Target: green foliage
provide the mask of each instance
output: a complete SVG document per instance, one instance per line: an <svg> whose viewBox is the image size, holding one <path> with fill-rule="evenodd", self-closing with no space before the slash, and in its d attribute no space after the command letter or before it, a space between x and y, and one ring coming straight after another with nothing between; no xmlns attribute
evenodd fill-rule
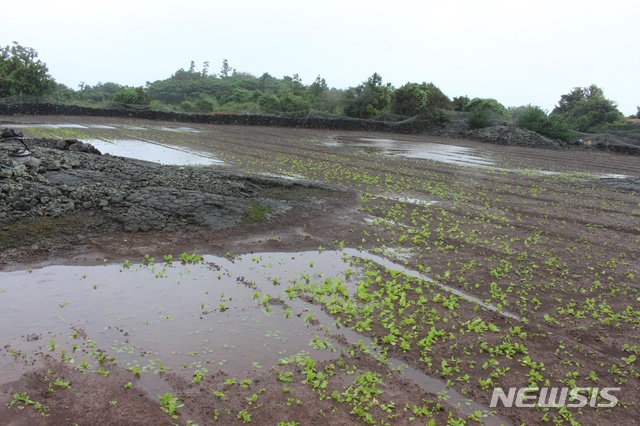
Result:
<svg viewBox="0 0 640 426"><path fill-rule="evenodd" d="M179 404L178 398L174 397L171 393L166 393L163 395L158 395L162 411L170 415L174 419L178 418L179 414L178 409L184 406L184 404Z"/></svg>
<svg viewBox="0 0 640 426"><path fill-rule="evenodd" d="M474 98L465 105L462 111L469 112L468 123L470 127L474 129L488 127L493 125L500 120L510 120L511 117L508 110L504 106L494 99L490 98Z"/></svg>
<svg viewBox="0 0 640 426"><path fill-rule="evenodd" d="M493 116L489 110L479 108L471 111L468 118L468 122L469 126L473 129L478 129L488 127L490 127L494 122Z"/></svg>
<svg viewBox="0 0 640 426"><path fill-rule="evenodd" d="M328 89L328 87L325 79L318 75L315 81L309 87L309 94L313 97L317 98L322 96L322 94L326 92Z"/></svg>
<svg viewBox="0 0 640 426"><path fill-rule="evenodd" d="M391 99L391 112L395 114L409 116L414 116L426 111L428 103L427 98L427 92L421 88L417 83L408 83L393 92Z"/></svg>
<svg viewBox="0 0 640 426"><path fill-rule="evenodd" d="M560 139L566 141L570 141L575 138L575 134L561 116L549 116L541 107L529 105L519 114L516 123L517 127L524 128L554 139Z"/></svg>
<svg viewBox="0 0 640 426"><path fill-rule="evenodd" d="M277 96L271 93L265 93L258 98L257 102L261 109L267 112L271 112L280 111L280 102Z"/></svg>
<svg viewBox="0 0 640 426"><path fill-rule="evenodd" d="M238 86L229 88L231 89L222 92L218 97L218 102L222 105L229 103L240 103L255 102L258 98L258 93Z"/></svg>
<svg viewBox="0 0 640 426"><path fill-rule="evenodd" d="M283 112L308 112L311 107L310 103L302 97L294 94L293 92L287 92L280 98L279 105L279 110Z"/></svg>
<svg viewBox="0 0 640 426"><path fill-rule="evenodd" d="M38 59L38 53L32 48L20 46L17 42L13 42L13 45L8 45L0 50L0 97L5 97L23 94L27 95L44 96L52 93L55 87L55 82L48 73L48 69L45 63Z"/></svg>
<svg viewBox="0 0 640 426"><path fill-rule="evenodd" d="M202 113L213 112L215 108L215 100L214 100L207 98L201 97L195 101L194 105L197 111Z"/></svg>
<svg viewBox="0 0 640 426"><path fill-rule="evenodd" d="M470 99L466 96L461 96L457 97L454 97L451 103L451 108L455 111L462 112L467 103L469 103Z"/></svg>
<svg viewBox="0 0 640 426"><path fill-rule="evenodd" d="M227 59L224 59L223 62L220 73L221 78L222 77L228 77L235 73L235 69L231 68L229 64Z"/></svg>
<svg viewBox="0 0 640 426"><path fill-rule="evenodd" d="M596 132L602 126L621 120L623 116L617 108L616 103L605 98L603 90L594 84L583 88L579 87L574 88L569 94L562 95L558 104L551 114L565 119L573 129L582 132Z"/></svg>
<svg viewBox="0 0 640 426"><path fill-rule="evenodd" d="M436 86L432 83L423 83L419 84L413 83L408 83L393 92L391 100L391 112L398 115L413 116L420 115L435 122L440 122L445 118L439 113L438 109L451 109L451 102L447 96Z"/></svg>
<svg viewBox="0 0 640 426"><path fill-rule="evenodd" d="M345 92L344 101L344 111L347 116L357 118L370 119L378 116L389 108L391 103L391 94L390 85L382 86L382 77L375 72L368 80L356 87L351 87Z"/></svg>
<svg viewBox="0 0 640 426"><path fill-rule="evenodd" d="M265 207L258 203L254 203L254 205L244 213L245 219L251 222L257 222L265 220L273 211L271 208Z"/></svg>
<svg viewBox="0 0 640 426"><path fill-rule="evenodd" d="M146 91L141 87L133 88L135 87L123 87L116 92L113 96L113 101L129 105L148 105L150 101L149 97Z"/></svg>
<svg viewBox="0 0 640 426"><path fill-rule="evenodd" d="M432 82L428 83L423 82L420 86L427 94L428 108L436 108L448 110L452 109L452 101L436 86Z"/></svg>
<svg viewBox="0 0 640 426"><path fill-rule="evenodd" d="M99 102L112 99L113 97L123 86L113 82L104 83L100 82L93 86L90 86L83 81L78 85L79 89L75 94L76 98L87 101Z"/></svg>

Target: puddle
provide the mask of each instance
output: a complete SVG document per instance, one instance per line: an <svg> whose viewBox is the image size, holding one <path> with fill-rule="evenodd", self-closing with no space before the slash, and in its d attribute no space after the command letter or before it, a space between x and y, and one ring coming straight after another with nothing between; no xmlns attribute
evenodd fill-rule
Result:
<svg viewBox="0 0 640 426"><path fill-rule="evenodd" d="M153 371L160 361L179 374L184 365L200 363L211 369L223 368L236 375L251 368L255 361L266 367L277 364L279 359L304 351L314 352L313 357L319 360L330 359L335 355L328 351L315 351L308 342L320 332L314 328L308 328L297 314L286 319L284 306L264 303L264 294L279 295L289 284L274 285L273 279L285 276L292 277L309 268L308 263L312 257L320 267L319 252L309 254L249 255L232 260L205 255L205 263L194 265L175 264L170 267L160 264L149 266L134 265L127 269L120 265L86 267L70 266L53 266L31 271L0 273L0 297L6 309L0 310L0 323L13 325L0 328L0 342L18 350L32 349L43 346L46 352L51 336L61 348L78 342L71 338L72 328L81 329L102 348L108 348L120 364L136 363ZM322 269L311 270L311 278L317 280L340 274L347 267L339 256L322 258ZM0 357L0 382L16 379L19 375L11 357ZM303 301L293 301L296 306L293 312L302 315L307 306ZM24 336L42 334L38 340L26 342ZM262 287L263 293L257 292L249 282Z"/></svg>
<svg viewBox="0 0 640 426"><path fill-rule="evenodd" d="M492 160L479 154L476 149L458 146L426 142L420 142L406 141L395 139L371 138L357 138L337 137L320 143L326 146L330 146L354 148L364 152L392 156L398 156L410 158L425 159L437 161L452 164L481 167L486 167L495 164Z"/></svg>
<svg viewBox="0 0 640 426"><path fill-rule="evenodd" d="M174 127L176 128L170 127L151 127L151 129L163 131L176 132L177 132L201 133L200 132L199 130L188 127Z"/></svg>
<svg viewBox="0 0 640 426"><path fill-rule="evenodd" d="M116 129L116 127L108 125L100 125L95 124L91 125L88 125L89 128L98 129Z"/></svg>
<svg viewBox="0 0 640 426"><path fill-rule="evenodd" d="M282 174L262 173L258 173L262 176L277 178L288 180L303 180L307 179L303 176L298 174Z"/></svg>
<svg viewBox="0 0 640 426"><path fill-rule="evenodd" d="M596 176L600 179L628 179L632 177L630 175L618 174L610 174L600 173L596 173L595 176Z"/></svg>
<svg viewBox="0 0 640 426"><path fill-rule="evenodd" d="M89 143L99 150L104 154L108 153L112 155L126 157L168 165L223 165L223 161L210 157L203 153L198 153L166 146L155 143L139 140L115 140L93 139L84 139L81 141Z"/></svg>
<svg viewBox="0 0 640 426"><path fill-rule="evenodd" d="M372 198L377 198L390 200L410 204L426 206L430 205L437 204L437 201L424 200L422 199L409 197L399 196L375 196Z"/></svg>
<svg viewBox="0 0 640 426"><path fill-rule="evenodd" d="M249 254L230 259L204 255L204 262L194 265L156 263L149 266L142 265L66 266L52 266L30 271L0 272L0 299L4 308L0 310L0 323L12 326L0 328L0 342L5 349L0 359L0 383L17 379L25 370L10 354L12 350L23 351L30 356L37 351L48 353L52 341L56 346L55 355L64 349L76 366L86 360L92 369L98 368L98 361L81 350L73 351L73 343L83 349L83 340L74 338L73 329L84 332L98 348L106 349L123 368L137 366L141 371L141 383L152 394L164 392L167 386L154 372L161 366L190 379L194 370L205 367L210 371L222 369L232 376L241 376L253 368L269 368L285 357L300 353L308 353L317 361L337 359L342 348L330 339L333 350L319 350L310 345L314 336L323 340L332 333L343 334L348 342L356 344L361 340L375 352L377 348L371 340L349 329L337 328L333 319L317 307L298 298L290 299L285 292L292 280L301 280L306 273L311 282L320 283L327 279L340 278L352 294L357 286L358 270L349 260L354 257L370 260L386 268L401 271L422 279L429 279L377 255L352 249L339 252L267 253ZM405 365L400 360L390 359L391 366L402 366L406 377L430 392L445 394L445 404L459 406L463 412L491 411L446 387L446 383ZM307 325L307 315L321 322L322 328ZM498 424L504 421L491 416L483 420L487 424Z"/></svg>

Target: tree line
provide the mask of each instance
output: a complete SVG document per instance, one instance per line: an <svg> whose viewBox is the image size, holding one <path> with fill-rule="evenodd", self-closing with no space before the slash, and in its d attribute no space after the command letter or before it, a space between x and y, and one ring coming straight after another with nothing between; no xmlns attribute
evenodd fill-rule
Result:
<svg viewBox="0 0 640 426"><path fill-rule="evenodd" d="M550 113L534 105L507 108L494 99L469 98L465 95L449 98L434 83L407 83L397 89L384 81L377 72L356 86L343 89L329 87L325 79L318 75L312 83L305 85L298 74L277 78L265 72L259 77L234 69L225 58L218 73L211 73L208 61L198 70L193 60L188 69L181 68L165 79L146 83L145 87L132 87L110 82L91 85L81 82L76 89L58 83L49 74L46 64L41 61L33 48L24 47L15 42L0 50L0 98L53 99L58 102L101 107L142 106L158 110L194 113L249 113L306 114L310 112L324 113L363 119L378 119L382 117L398 120L417 116L423 120L441 122L447 119L446 111L465 112L471 128L481 128L504 122L513 122L517 125L556 139L569 140L576 137L574 132L597 132L608 126L623 125L624 117L615 103L605 97L602 89L595 85L575 88L570 92L561 96L557 105Z"/></svg>

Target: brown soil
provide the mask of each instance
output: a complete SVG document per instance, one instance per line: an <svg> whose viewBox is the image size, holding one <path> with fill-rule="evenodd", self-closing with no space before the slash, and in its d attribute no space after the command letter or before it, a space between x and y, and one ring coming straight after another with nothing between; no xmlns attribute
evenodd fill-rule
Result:
<svg viewBox="0 0 640 426"><path fill-rule="evenodd" d="M221 231L120 233L84 236L66 235L1 252L0 269L9 270L53 264L91 264L172 252L197 251L220 255L264 251L296 251L336 246L338 240L351 247L398 243L396 229L366 226L363 217L382 213L388 202L383 199L366 204L372 213L364 214L356 194L380 191L381 184L350 180L324 172L339 164L383 178L390 176L397 181L430 176L436 184L448 185L466 194L466 203L460 207L452 200L407 185L403 195L439 201L430 230L436 236L438 223L459 223L459 232L468 234L479 228L488 237L511 236L510 249L495 243L462 243L453 231L442 237L449 250L427 244L415 251L407 266L429 265L432 276L449 285L495 303L489 284L496 281L502 290L515 283L515 292L522 286L535 286L539 307L533 309L530 300L521 305L511 293L506 310L528 318L526 325L490 311L475 312L472 304L461 303L457 312L462 322L477 317L507 330L517 325L528 334L526 345L532 359L545 359L546 372L561 386L567 374L575 371L580 378L595 369L602 386L622 387L617 395L627 406L596 416L580 415L582 424L636 424L640 415L640 381L636 373L627 375L622 383L608 371L612 364L622 365L623 344L640 345L637 318L610 326L590 318L558 313L554 308L573 302L578 308L619 284L624 292L607 299L612 312L637 311L640 238L638 193L632 189L617 189L606 180L583 178L561 180L533 174L517 177L441 163L399 158L387 159L345 149L336 149L308 142L333 138L338 133L329 131L226 126L200 126L206 133L184 136L179 143L187 147L210 150L221 156L237 160L232 169L278 173L277 157L284 154L297 161L298 172L315 163L323 168L306 170L312 177L348 187L351 191L328 197L323 205L311 205L270 220ZM168 374L167 383L185 405L177 421L158 410L157 401L150 401L131 373L112 366L110 376L83 375L44 356L19 381L0 386L0 425L63 424L184 424L188 419L200 424L212 424L217 408L220 425L239 421L234 414L245 408L252 393L238 387L228 391L227 400L211 405L211 386L198 386ZM626 174L637 180L640 175L640 158L586 151L550 151L489 145L463 140L453 140L415 135L402 139L451 144L478 149L494 158L500 167L576 172ZM257 399L262 405L252 407L252 424L273 424L286 418L308 424L349 424L357 420L343 406L332 404L329 399L319 399L315 390L294 380L289 394L282 394L283 384L267 373L256 373L250 378L266 390ZM392 373L387 380L386 397L412 406L434 398ZM433 347L434 368L426 367L415 353L391 347L390 354L433 376L439 376L439 360L452 356L449 343ZM492 393L478 387L478 369L469 367L465 357L461 374L467 373L474 379L470 384L454 383L456 390L464 389L475 401L488 405ZM514 358L500 361L514 373L496 381L502 388L525 386L527 369ZM4 408L14 393L26 391L36 401L50 407L46 418L31 406L21 410ZM538 424L541 412L499 408L497 413L515 423ZM55 117L20 117L20 121L110 123L115 119ZM506 250L527 254L526 260L516 262L504 276L495 275ZM357 368L372 369L387 375L388 369L362 354L348 361ZM71 390L46 391L52 377L72 381ZM457 348L473 348L477 336L471 334L456 338ZM539 268L528 282L515 273L534 262ZM593 267L602 269L603 290L593 290ZM446 406L434 419L442 425L455 410ZM381 339L387 332L378 324L364 334ZM382 137L376 133L338 132L345 137ZM487 353L470 357L479 366L491 358ZM220 370L213 378L222 391L225 372ZM473 259L481 259L482 268L464 269ZM391 424L410 423L406 411ZM406 205L398 210L410 215L416 206ZM540 243L532 242L533 230L540 230ZM542 320L546 314L556 318L557 324ZM492 345L501 343L497 338L485 337ZM296 366L293 373L299 378L303 368ZM130 380L135 384L131 390L122 386ZM419 287L409 279L409 288ZM281 237L277 242L268 239L273 236ZM450 324L453 333L459 324Z"/></svg>

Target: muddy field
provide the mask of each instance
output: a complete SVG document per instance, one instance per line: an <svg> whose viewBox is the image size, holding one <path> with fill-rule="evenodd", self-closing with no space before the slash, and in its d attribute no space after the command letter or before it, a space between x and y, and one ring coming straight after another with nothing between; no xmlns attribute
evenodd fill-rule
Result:
<svg viewBox="0 0 640 426"><path fill-rule="evenodd" d="M32 144L39 165L2 171L0 282L0 425L65 424L508 424L636 424L640 416L640 374L637 361L640 323L640 157L583 150L533 149L419 135L261 127L182 124L112 118L0 116L0 125L53 141ZM539 406L507 408L502 400L490 407L495 387L540 389L527 393ZM68 151L60 139L94 143L104 155ZM579 389L577 399L553 398L559 405L548 404L547 388ZM114 155L130 155L157 163L120 159ZM49 196L33 196L36 185Z"/></svg>

